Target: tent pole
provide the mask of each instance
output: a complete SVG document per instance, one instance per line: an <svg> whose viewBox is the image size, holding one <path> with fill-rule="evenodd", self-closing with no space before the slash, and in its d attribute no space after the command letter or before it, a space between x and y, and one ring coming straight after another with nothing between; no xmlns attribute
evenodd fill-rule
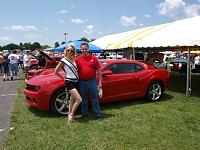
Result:
<svg viewBox="0 0 200 150"><path fill-rule="evenodd" d="M186 97L189 97L191 93L191 71L190 58L190 48L188 45L188 53L187 66L187 79L186 83L187 81L186 86Z"/></svg>
<svg viewBox="0 0 200 150"><path fill-rule="evenodd" d="M133 46L132 51L132 59L135 60L135 50Z"/></svg>

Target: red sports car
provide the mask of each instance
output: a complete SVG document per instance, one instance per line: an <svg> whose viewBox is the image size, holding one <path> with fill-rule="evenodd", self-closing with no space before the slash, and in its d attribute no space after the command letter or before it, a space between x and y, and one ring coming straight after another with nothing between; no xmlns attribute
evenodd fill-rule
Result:
<svg viewBox="0 0 200 150"><path fill-rule="evenodd" d="M146 97L148 100L155 101L160 99L164 90L164 89L168 87L169 79L169 73L164 69L157 69L151 66L144 63L132 60L124 60L101 60L102 68L101 66L102 76L102 80L103 96L100 100L100 103L109 103L119 101L130 100L138 98ZM45 75L43 74L36 76L28 81L25 88L24 93L26 97L25 101L29 104L41 110L46 110L56 114L68 114L68 107L69 93L65 90L64 85L64 81L58 77L54 73L50 73Z"/></svg>
<svg viewBox="0 0 200 150"><path fill-rule="evenodd" d="M31 63L31 67L32 66L30 71L27 72L29 73L25 76L26 80L28 80L32 78L37 75L42 74L46 74L54 72L54 70L57 64L58 64L62 57L60 56L56 56L56 57L54 56L53 58L48 55L47 54L40 50L37 51L41 54L40 55L44 56L43 57L45 62L43 62L47 65L43 66L40 66L40 63L38 63L38 60L35 60L34 63ZM37 58L36 55L35 58Z"/></svg>

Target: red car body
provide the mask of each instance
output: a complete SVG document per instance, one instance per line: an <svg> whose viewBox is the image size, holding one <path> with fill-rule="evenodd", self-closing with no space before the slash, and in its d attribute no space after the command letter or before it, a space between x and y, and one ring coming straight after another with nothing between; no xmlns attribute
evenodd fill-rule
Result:
<svg viewBox="0 0 200 150"><path fill-rule="evenodd" d="M157 69L151 66L144 63L132 60L126 60L120 59L122 60L101 60L100 64L104 64L101 68L102 74L102 80L103 96L100 100L100 103L109 103L119 101L130 100L138 98L147 97L147 99L155 101L160 99L165 88L167 88L169 83L169 73L164 69ZM26 89L23 91L26 97L25 101L30 105L35 107L41 110L45 110L50 111L57 114L67 114L68 110L68 105L69 95L68 91L65 90L64 85L64 81L52 73L50 73L45 75L41 74L29 80L26 85Z"/></svg>
<svg viewBox="0 0 200 150"><path fill-rule="evenodd" d="M40 50L39 51L38 49L39 53L45 57L46 65L47 66L40 67L42 66L38 66L38 62L37 60L29 62L31 63L31 67L30 67L31 69L29 70L27 75L25 76L26 80L28 80L36 76L36 75L43 74L48 74L54 72L54 70L57 64L58 64L62 57L58 57L58 56L53 58L47 55L47 54ZM35 69L32 69L33 68Z"/></svg>

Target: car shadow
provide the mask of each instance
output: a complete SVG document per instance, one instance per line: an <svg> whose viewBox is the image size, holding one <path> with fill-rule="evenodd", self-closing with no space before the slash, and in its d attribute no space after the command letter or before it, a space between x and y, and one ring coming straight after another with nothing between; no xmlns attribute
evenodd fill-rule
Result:
<svg viewBox="0 0 200 150"><path fill-rule="evenodd" d="M122 102L109 103L107 104L102 104L102 109L105 110L115 108L121 108L130 106L139 105L144 105L150 103L161 103L165 101L167 101L173 98L174 97L166 93L163 93L163 94L160 100L156 101L149 101L144 98L131 100L127 100Z"/></svg>
<svg viewBox="0 0 200 150"><path fill-rule="evenodd" d="M102 120L114 117L116 116L113 114L109 114L104 112L104 110L115 108L119 109L125 107L137 105L141 105L150 103L154 103L153 102L145 100L147 99L143 99L145 98L141 99L128 100L121 102L109 103L105 104L101 104L102 116L104 116L100 119ZM52 113L48 111L43 111L36 108L32 106L29 106L29 111L33 113L35 115L39 117L54 118L58 118L62 117L64 118L67 116L65 115L57 115ZM87 107L89 108L89 115L87 119L85 119L81 118L81 114L80 105L76 112L76 118L78 122L87 122L92 120L96 120L93 114L93 112L91 106ZM157 103L161 103L159 102L167 101L173 98L171 95L164 93L163 94L160 100L158 101L155 102Z"/></svg>
<svg viewBox="0 0 200 150"><path fill-rule="evenodd" d="M170 76L170 81L168 89L169 91L185 94L186 92L186 84L187 78L186 74L180 73L171 73ZM199 87L200 83L200 74L192 74L191 77L191 87L192 91L191 96L193 96L200 97L200 85Z"/></svg>
<svg viewBox="0 0 200 150"><path fill-rule="evenodd" d="M66 117L66 115L56 115L48 111L43 111L31 106L29 106L29 111L35 115L39 117L51 118L55 118Z"/></svg>

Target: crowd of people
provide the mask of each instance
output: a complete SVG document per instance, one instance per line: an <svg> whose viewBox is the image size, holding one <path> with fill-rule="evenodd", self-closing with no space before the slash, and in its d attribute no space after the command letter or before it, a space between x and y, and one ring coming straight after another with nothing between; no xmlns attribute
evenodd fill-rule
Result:
<svg viewBox="0 0 200 150"><path fill-rule="evenodd" d="M13 80L18 79L19 74L19 70L20 68L24 70L25 70L26 74L27 73L30 67L30 61L32 57L31 55L31 51L27 51L25 55L24 55L20 53L18 54L16 50L13 50L11 54L8 54L4 56L1 52L0 55L0 74L3 75L3 81L9 80Z"/></svg>

